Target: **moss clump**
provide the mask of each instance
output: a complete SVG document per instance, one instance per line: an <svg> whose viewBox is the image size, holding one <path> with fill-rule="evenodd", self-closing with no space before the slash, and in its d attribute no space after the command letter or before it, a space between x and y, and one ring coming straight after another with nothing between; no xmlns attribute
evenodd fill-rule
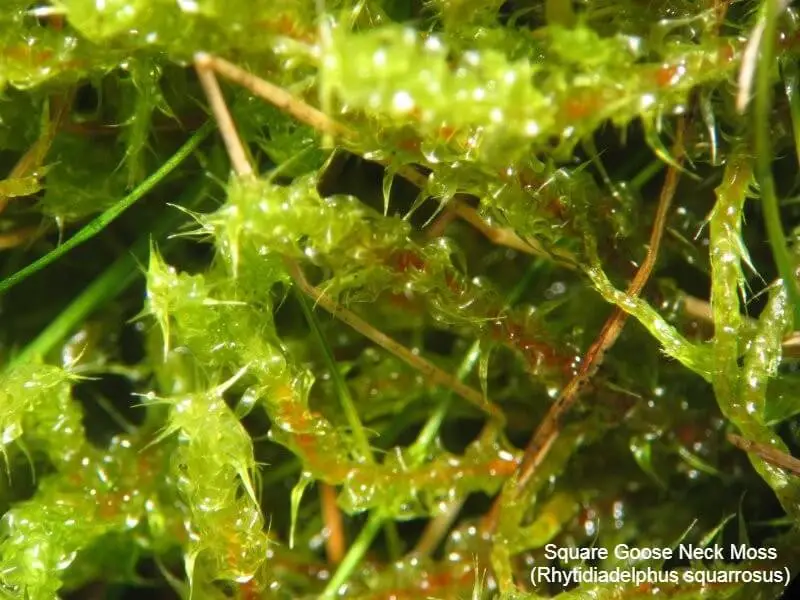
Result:
<svg viewBox="0 0 800 600"><path fill-rule="evenodd" d="M643 548L742 543L770 554L707 564L713 586L685 576L703 571L699 563L641 560L635 569L666 573L659 594L677 598L772 598L782 586L779 581L749 581L729 573L795 573L799 516L796 345L799 309L794 226L800 107L797 92L797 13L787 2L510 2L476 1L245 2L149 0L12 2L0 14L0 428L3 461L0 595L11 598L129 597L144 592L179 598L409 597L626 598L656 591L656 583L584 582L569 588L530 581L533 566L581 567L580 559L551 559L549 548ZM593 566L604 572L628 565L613 552Z"/></svg>

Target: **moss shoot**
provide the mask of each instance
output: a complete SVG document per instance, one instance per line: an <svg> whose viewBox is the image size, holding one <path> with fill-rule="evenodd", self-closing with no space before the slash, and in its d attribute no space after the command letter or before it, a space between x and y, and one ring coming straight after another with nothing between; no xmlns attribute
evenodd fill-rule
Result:
<svg viewBox="0 0 800 600"><path fill-rule="evenodd" d="M151 597L201 600L311 598L635 599L644 595L688 599L775 599L800 565L800 286L797 236L800 145L800 12L786 0L427 0L4 0L0 22L0 598L35 600ZM604 579L612 573L647 574L647 579Z"/></svg>

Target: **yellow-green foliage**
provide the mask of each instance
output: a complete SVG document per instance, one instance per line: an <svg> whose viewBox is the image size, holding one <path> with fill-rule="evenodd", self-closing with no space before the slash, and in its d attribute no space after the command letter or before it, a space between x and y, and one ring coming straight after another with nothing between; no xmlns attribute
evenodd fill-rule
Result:
<svg viewBox="0 0 800 600"><path fill-rule="evenodd" d="M74 379L67 371L54 366L22 365L3 374L0 378L0 427L2 431L3 454L7 457L8 449L18 442L33 451L43 451L55 465L67 464L84 445L84 433L82 423L82 412L71 396L71 384Z"/></svg>
<svg viewBox="0 0 800 600"><path fill-rule="evenodd" d="M437 0L413 3L394 0L56 0L36 3L7 0L0 11L0 433L4 476L0 489L0 596L36 600L63 597L322 598L634 598L655 588L585 583L570 591L530 585L530 567L547 563L544 545L657 547L738 539L779 549L775 567L797 570L798 477L773 459L800 453L796 335L798 316L794 236L782 230L796 221L800 104L797 94L798 11L783 1ZM207 98L191 63L197 54L217 55L287 90L298 105L324 112L327 127L226 81L221 88L254 175L235 175ZM657 204L669 194L671 178L679 179L652 277L640 294L626 291L648 252ZM778 586L740 583L702 587L678 584L658 592L672 598L770 598ZM554 401L595 352L605 357L567 412L547 421ZM542 421L554 425L533 474L518 490L517 467L535 453L526 441ZM612 309L630 317L615 346L600 349L594 342L613 331ZM761 446L749 456L728 442L730 432Z"/></svg>

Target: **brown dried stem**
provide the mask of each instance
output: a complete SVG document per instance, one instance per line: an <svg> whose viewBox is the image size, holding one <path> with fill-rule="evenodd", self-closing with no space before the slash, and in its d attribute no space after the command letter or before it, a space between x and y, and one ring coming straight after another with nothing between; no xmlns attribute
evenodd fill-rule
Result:
<svg viewBox="0 0 800 600"><path fill-rule="evenodd" d="M302 291L335 317L363 335L424 375L431 383L445 387L498 420L503 421L503 413L481 393L466 385L451 375L410 350L398 342L374 327L353 312L341 306L323 292L309 283L297 262L284 256L284 263L291 277Z"/></svg>
<svg viewBox="0 0 800 600"><path fill-rule="evenodd" d="M246 89L302 122L324 134L339 138L351 135L351 131L309 104L294 96L286 90L267 81L224 59L204 53L196 53L195 58L195 63L198 69L208 72L212 70Z"/></svg>
<svg viewBox="0 0 800 600"><path fill-rule="evenodd" d="M756 454L766 462L789 471L796 475L800 476L800 460L771 446L747 439L735 434L729 433L726 438L736 447L748 453Z"/></svg>
<svg viewBox="0 0 800 600"><path fill-rule="evenodd" d="M328 135L335 139L346 140L355 137L355 132L284 89L224 59L201 52L195 55L195 64L215 114L222 114L214 106L217 102L214 97L222 98L217 81L211 82L210 74L214 72L241 86L324 135ZM396 171L399 175L422 190L427 186L428 177L411 166L403 166ZM233 128L232 119L228 128ZM384 161L379 164L389 164Z"/></svg>
<svg viewBox="0 0 800 600"><path fill-rule="evenodd" d="M627 319L627 314L617 307L613 311L596 339L587 351L576 374L563 389L534 433L525 451L523 459L517 471L516 482L512 493L515 497L522 493L545 458L561 431L561 422L565 414L576 402L582 389L599 368L606 353L617 340ZM660 197L646 257L627 289L627 295L633 297L638 296L649 279L656 261L666 222L668 212L675 194L684 151L683 140L685 121L680 119L672 152L675 164L669 167ZM502 495L497 498L492 509L484 520L483 527L486 532L492 533L496 530L499 520L502 499Z"/></svg>
<svg viewBox="0 0 800 600"><path fill-rule="evenodd" d="M200 82L208 99L211 110L216 120L234 170L239 177L246 178L253 177L254 171L244 146L238 134L232 117L229 111L218 82L214 74L211 58L204 54L197 54L195 58L195 64Z"/></svg>
<svg viewBox="0 0 800 600"><path fill-rule="evenodd" d="M465 496L464 498L459 498L448 504L446 510L442 513L429 520L420 538L414 548L412 554L422 557L430 556L434 552L448 532L460 513L466 500Z"/></svg>
<svg viewBox="0 0 800 600"><path fill-rule="evenodd" d="M568 269L575 270L578 263L572 255L564 251L554 253L547 250L534 240L523 240L513 229L493 226L488 223L479 215L477 210L457 200L453 200L448 206L456 215L471 225L492 243L504 246L529 254L547 258Z"/></svg>

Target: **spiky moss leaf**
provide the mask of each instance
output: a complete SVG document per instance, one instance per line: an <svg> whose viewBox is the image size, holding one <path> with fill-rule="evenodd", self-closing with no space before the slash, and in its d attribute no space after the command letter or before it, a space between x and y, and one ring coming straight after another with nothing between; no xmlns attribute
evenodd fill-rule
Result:
<svg viewBox="0 0 800 600"><path fill-rule="evenodd" d="M800 404L796 400L795 392L800 384L800 377L793 374L781 374L768 381L768 391L766 400L764 417L766 424L773 426L777 425L800 413Z"/></svg>
<svg viewBox="0 0 800 600"><path fill-rule="evenodd" d="M250 349L252 360L243 362L236 378L206 392L184 395L164 400L171 408L162 438L177 432L179 445L173 464L179 488L191 511L190 542L187 548L187 574L193 579L197 568L203 572L203 578L243 581L251 579L266 557L267 540L260 508L252 481L255 465L251 439L223 398L223 393L248 371L261 376L265 382L271 382L283 372L282 357L263 343ZM163 339L188 345L210 373L231 373L246 352L236 344L216 344L217 339L244 339L243 332L229 331L247 325L235 316L245 308L241 302L216 301L209 297L203 277L179 274L153 250L148 273L148 308L161 324ZM213 308L232 309L234 313L214 315ZM268 383L256 395L270 388ZM248 337L259 334L256 328Z"/></svg>
<svg viewBox="0 0 800 600"><path fill-rule="evenodd" d="M254 262L252 270L248 270L242 275L252 275L260 284L256 286L248 286L244 281L229 279L227 274L212 276L209 282L204 276L179 273L174 267L168 266L155 251L151 256L148 274L148 310L160 323L165 341L175 340L194 352L193 358L209 372L225 373L229 376L247 366L246 380L253 378L264 383L263 393L272 393L293 376L281 348L271 342L277 341L275 327L271 317L272 303L270 292L274 284L284 279L285 275L272 265Z"/></svg>
<svg viewBox="0 0 800 600"><path fill-rule="evenodd" d="M148 520L160 518L164 507L162 490L168 488L169 482L159 478L164 466L164 455L157 451L142 452L140 441L118 437L106 451L86 446L63 464L61 472L43 477L32 499L17 504L3 516L0 538L0 590L16 598L56 599L68 569L79 553L100 542L105 535L115 533L130 535L139 527L143 535L148 536ZM169 498L167 504L175 501Z"/></svg>
<svg viewBox="0 0 800 600"><path fill-rule="evenodd" d="M784 335L791 327L791 317L787 296L783 287L772 290L770 299L760 318L757 332L745 355L743 368L741 370L741 385L738 398L731 419L745 434L788 454L788 448L782 438L764 424L767 386L771 378L775 376L782 352L781 344ZM775 492L787 512L794 515L800 514L800 485L794 477L784 470L755 460L756 469Z"/></svg>
<svg viewBox="0 0 800 600"><path fill-rule="evenodd" d="M422 36L413 29L389 26L358 33L337 32L320 68L323 97L338 98L342 113L363 112L392 128L414 128L422 138L421 155L431 164L467 160L501 168L522 158L533 149L548 149L548 140L557 138L566 154L579 139L608 118L621 126L638 117L652 123L659 114L685 103L692 88L701 83L724 80L730 72L730 63L714 41L705 46L696 43L670 48L670 62L649 63L640 61L647 49L639 38L602 37L590 28L580 25L570 29L552 26L543 30L537 52L513 62L476 36L475 47L452 57L449 53L447 40L435 35Z"/></svg>
<svg viewBox="0 0 800 600"><path fill-rule="evenodd" d="M91 0L60 0L54 3L69 24L66 30L44 26L30 15L31 4L15 1L3 11L4 21L0 36L0 91L10 85L19 89L30 89L48 82L71 83L91 74L104 73L125 65L138 53L163 58L165 54L180 62L188 61L200 49L243 51L260 58L273 55L277 37L283 37L283 47L292 46L292 55L308 53L307 42L316 37L316 8L313 2L282 2L237 0L235 4L213 0L178 2L170 0L112 0L101 5ZM302 41L292 44L291 37Z"/></svg>
<svg viewBox="0 0 800 600"><path fill-rule="evenodd" d="M17 178L11 178L0 181L0 197L11 198L29 196L38 192L42 187L40 177L44 175L46 169L42 169L42 171L32 176Z"/></svg>
<svg viewBox="0 0 800 600"><path fill-rule="evenodd" d="M542 465L523 497L515 499L509 492L515 482L513 478L508 481L500 496L503 506L497 533L500 543L492 544L490 560L502 590L506 589L512 580L513 568L511 558L513 553L536 547L546 535L554 535L564 524L571 507L573 499L554 496L540 503L537 496L546 492L545 488L552 479L560 476L575 451L586 442L583 427L572 426L565 429L554 443L550 461Z"/></svg>
<svg viewBox="0 0 800 600"><path fill-rule="evenodd" d="M272 35L307 35L315 14L314 4L305 0L301 2L283 2L237 0L230 2L207 0L176 2L169 0L112 0L99 7L91 0L61 0L70 23L87 39L98 42L114 39L119 44L137 47L159 49L188 59L199 46L207 49L224 47L245 48L250 52L272 50Z"/></svg>
<svg viewBox="0 0 800 600"><path fill-rule="evenodd" d="M238 129L245 140L256 144L278 168L281 177L300 177L318 171L323 165L327 152L319 147L317 134L311 127L298 123L276 107L264 106L264 101L249 94L238 94L230 107Z"/></svg>
<svg viewBox="0 0 800 600"><path fill-rule="evenodd" d="M205 571L204 578L243 581L250 580L266 559L268 542L263 519L252 482L255 466L251 439L222 398L220 389L216 389L204 394L196 394L167 401L172 405L166 433L178 433L178 449L173 458L173 469L178 487L191 512L189 523L189 542L186 552L187 574L191 581L198 569Z"/></svg>
<svg viewBox="0 0 800 600"><path fill-rule="evenodd" d="M490 25L496 23L496 15L502 4L502 0L433 0L430 4L440 15L446 27L456 30L460 30L471 24L486 24Z"/></svg>
<svg viewBox="0 0 800 600"><path fill-rule="evenodd" d="M746 353L744 368L739 366L740 342L743 326L739 296L743 287L742 262L750 262L746 249L741 239L741 230L745 198L752 173L752 160L743 149L732 158L726 169L722 184L717 188L717 200L711 219L712 304L715 328L712 381L719 406L725 416L747 436L787 453L785 442L764 423L767 382L775 373L781 352L781 342L791 323L785 288L774 290L760 320L756 335ZM753 457L754 467L776 493L788 514L800 515L800 486L787 472Z"/></svg>
<svg viewBox="0 0 800 600"><path fill-rule="evenodd" d="M71 385L75 377L63 369L53 366L25 364L0 374L0 450L5 454L7 446L19 441L30 449L44 452L53 464L60 467L69 463L84 445L83 413L79 404L71 396Z"/></svg>
<svg viewBox="0 0 800 600"><path fill-rule="evenodd" d="M152 27L155 23L167 21L163 17L164 12L156 10L172 8L170 12L175 13L175 7L169 7L167 2L148 0L136 0L132 2L124 0L113 0L104 3L99 6L90 0L64 0L60 2L68 15L71 24L88 38L100 40L128 32L137 26L148 25Z"/></svg>
<svg viewBox="0 0 800 600"><path fill-rule="evenodd" d="M222 21L226 26L220 29L232 32L253 25L253 17L263 25L269 22L269 16L279 22L283 19L287 28L294 23L309 23L315 14L314 3L307 0L298 1L242 0L225 1L217 0L191 0L176 2L169 0L110 0L99 6L92 0L59 0L59 4L63 6L72 24L87 38L100 41L118 36L133 35L145 39L146 34L155 35L160 32L166 34L172 26L173 37L158 36L151 41L188 42L197 33L198 23L204 23L208 26ZM187 23L194 26L186 27Z"/></svg>
<svg viewBox="0 0 800 600"><path fill-rule="evenodd" d="M475 577L475 566L468 561L438 562L426 557L410 556L389 565L384 570L365 573L363 584L353 591L353 597L358 599L399 597L412 598L468 598L465 594L473 584ZM481 596L475 596L476 600Z"/></svg>
<svg viewBox="0 0 800 600"><path fill-rule="evenodd" d="M450 502L469 493L479 491L490 495L496 493L502 484L513 472L519 460L518 453L496 432L490 429L483 436L469 446L461 457L434 447L425 461L415 461L413 454L397 447L387 456L382 464L374 467L367 466L350 471L340 499L341 507L352 514L366 510L381 508L398 519L410 519L438 513L446 508Z"/></svg>
<svg viewBox="0 0 800 600"><path fill-rule="evenodd" d="M517 156L539 132L553 128L552 118L548 113L544 96L529 85L536 68L528 63L509 64L502 53L491 51L469 53L459 58L459 64L448 65L448 50L440 38L433 36L423 41L415 30L396 27L387 27L358 34L340 34L335 37L330 52L323 61L321 74L324 93L335 95L347 111L360 110L387 117L398 128L417 127L423 137L431 140L431 146L420 150L437 156L433 163L477 154L487 159L499 143ZM455 144L439 143L440 129L445 128L459 136ZM473 140L468 137L479 127L486 130ZM468 151L458 149L462 145L476 149ZM461 109L454 111L453 99Z"/></svg>
<svg viewBox="0 0 800 600"><path fill-rule="evenodd" d="M586 172L586 165L570 168L542 162L532 155L521 160L505 162L500 169L489 171L478 164L462 161L437 166L429 178L426 193L436 197L450 198L457 192L470 193L481 199L481 210L493 224L510 227L524 240L565 263L577 266L577 261L584 261L583 240L587 233L599 240L622 240L635 213L627 208L632 201L626 194L608 195L601 190L593 176ZM609 220L609 215L626 215Z"/></svg>
<svg viewBox="0 0 800 600"><path fill-rule="evenodd" d="M229 203L214 214L200 218L204 230L215 236L222 255L230 263L234 276L238 276L243 248L249 248L261 257L271 253L306 259L330 272L330 277L320 285L328 295L345 302L360 301L374 302L378 298L394 297L424 303L433 322L459 330L469 330L483 338L499 339L521 355L533 373L559 378L568 360L548 334L545 324L535 316L505 310L499 296L486 279L467 278L459 267L463 253L454 242L440 238L420 246L410 238L411 230L407 220L382 215L349 196L319 197L313 177L303 177L286 186L278 186L262 180L234 181L229 192Z"/></svg>
<svg viewBox="0 0 800 600"><path fill-rule="evenodd" d="M566 523L570 521L580 510L580 505L576 496L572 494L563 492L555 494L545 502L543 502L538 515L530 525L523 526L517 541L518 547L511 546L511 552L520 553L527 548L540 548L551 542L555 536L559 534ZM518 543L524 540L522 544Z"/></svg>
<svg viewBox="0 0 800 600"><path fill-rule="evenodd" d="M210 372L230 373L244 365L247 372L241 376L248 405L261 402L276 425L269 431L272 439L288 447L304 460L304 468L317 479L343 485L343 506L354 513L381 506L404 518L430 513L440 502L457 494L478 490L494 492L516 465L515 454L507 444L492 436L475 443L462 458L438 451L427 464L409 470L404 466L412 461L401 453L379 465L371 466L358 463L352 441L323 417L309 411L307 395L311 379L305 371L293 365L277 344L276 334L268 312L270 305L268 280L252 272L248 266L270 263L264 252L250 250L252 242L238 242L245 253L236 279L219 278L215 284L207 283L204 277L179 274L154 253L150 264L148 293L150 309L176 344L187 347L195 358ZM237 292L258 280L260 292L247 297L246 303ZM276 220L286 251L295 251L292 239ZM273 271L273 281L280 281L282 276ZM205 450L206 455L215 444L211 444Z"/></svg>
<svg viewBox="0 0 800 600"><path fill-rule="evenodd" d="M325 265L340 269L354 261L371 260L380 264L387 249L403 244L410 231L409 224L397 218L382 218L352 197L336 196L325 199L320 198L315 188L315 177L304 177L287 186L279 186L260 180L234 181L229 192L229 204L208 219L208 226L219 241L223 254L231 263L236 273L238 248L241 240L253 245L262 252L272 252L293 257L325 258Z"/></svg>
<svg viewBox="0 0 800 600"><path fill-rule="evenodd" d="M0 91L9 86L28 90L55 79L62 83L71 83L77 81L86 73L93 70L103 71L108 70L123 60L124 54L116 50L106 48L101 51L90 43L73 35L65 35L59 31L41 26L29 15L30 3L16 1L10 6L4 6L3 17L8 20L0 32Z"/></svg>
<svg viewBox="0 0 800 600"><path fill-rule="evenodd" d="M737 362L739 354L739 338L743 321L740 310L740 295L743 291L742 254L739 249L745 193L752 177L752 163L743 150L728 163L722 184L717 188L717 201L711 216L711 236L712 248L710 254L712 273L712 303L715 325L714 352L714 371L713 380L718 401L725 414L737 412L740 378Z"/></svg>
<svg viewBox="0 0 800 600"><path fill-rule="evenodd" d="M160 87L162 68L156 61L141 60L132 62L127 66L131 79L129 85L123 89L124 98L131 98L129 102L121 102L123 109L128 108L125 123L125 130L121 137L125 145L124 159L127 167L127 186L134 186L145 178L145 168L144 157L152 127L152 120L156 112L175 117L167 104ZM125 104L131 104L127 108Z"/></svg>

